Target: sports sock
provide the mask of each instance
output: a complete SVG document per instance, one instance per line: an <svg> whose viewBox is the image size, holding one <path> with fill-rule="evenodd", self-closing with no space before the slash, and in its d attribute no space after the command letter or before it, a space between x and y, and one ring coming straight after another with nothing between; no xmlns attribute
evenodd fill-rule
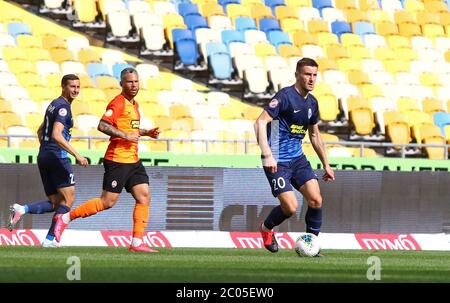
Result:
<svg viewBox="0 0 450 303"><path fill-rule="evenodd" d="M306 232L315 234L317 236L319 235L322 222L322 208L314 208L308 207L308 209L305 216L306 228Z"/></svg>
<svg viewBox="0 0 450 303"><path fill-rule="evenodd" d="M51 241L54 239L54 229L56 221L54 220L55 215L60 214L64 214L69 212L71 208L65 205L59 205L57 209L56 210L51 222L51 226L50 227L47 235L46 238L47 239Z"/></svg>
<svg viewBox="0 0 450 303"><path fill-rule="evenodd" d="M148 223L149 211L149 205L145 205L140 203L136 203L133 214L134 225L133 226L133 238L135 238L142 239L144 232L145 229Z"/></svg>
<svg viewBox="0 0 450 303"><path fill-rule="evenodd" d="M290 217L290 216L285 215L280 205L279 205L272 209L272 210L269 215L264 222L264 226L268 229L271 230L276 226L280 225L283 221Z"/></svg>
<svg viewBox="0 0 450 303"><path fill-rule="evenodd" d="M38 201L27 204L23 206L24 208L24 213L37 214L41 214L54 211L53 206L51 202L47 200L42 200L44 201Z"/></svg>
<svg viewBox="0 0 450 303"><path fill-rule="evenodd" d="M102 202L100 198L94 198L85 202L77 207L71 211L70 212L70 217L66 215L62 216L65 223L68 223L74 219L82 217L82 218L86 217L91 216L105 209Z"/></svg>

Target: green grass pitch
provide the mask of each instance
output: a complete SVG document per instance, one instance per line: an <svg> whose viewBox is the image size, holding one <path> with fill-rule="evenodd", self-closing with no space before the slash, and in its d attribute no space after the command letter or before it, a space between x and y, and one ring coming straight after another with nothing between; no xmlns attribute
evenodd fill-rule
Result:
<svg viewBox="0 0 450 303"><path fill-rule="evenodd" d="M301 258L292 250L282 250L274 255L262 249L214 249L182 248L160 249L159 254L143 254L129 253L126 248L67 247L56 249L46 249L39 247L12 247L0 246L0 282L74 282L67 279L67 272L74 263L67 264L69 256L77 256L80 261L80 282L177 282L181 283L204 282L366 282L450 282L450 252L414 251L386 251L324 250L325 258ZM378 256L381 262L380 281L368 281L366 273L373 264L367 264L369 256Z"/></svg>

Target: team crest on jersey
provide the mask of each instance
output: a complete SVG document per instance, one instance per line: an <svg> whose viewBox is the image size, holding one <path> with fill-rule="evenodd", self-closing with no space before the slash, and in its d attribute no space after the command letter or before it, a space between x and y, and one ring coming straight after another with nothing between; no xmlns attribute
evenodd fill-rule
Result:
<svg viewBox="0 0 450 303"><path fill-rule="evenodd" d="M113 114L113 110L112 109L108 109L105 113L106 118L107 117L109 117Z"/></svg>
<svg viewBox="0 0 450 303"><path fill-rule="evenodd" d="M310 107L308 110L308 119L310 119L312 115L312 111Z"/></svg>
<svg viewBox="0 0 450 303"><path fill-rule="evenodd" d="M67 110L64 108L60 108L58 112L59 115L63 117L65 117L67 114Z"/></svg>
<svg viewBox="0 0 450 303"><path fill-rule="evenodd" d="M114 182L113 180L111 184L112 188L115 188L117 186L117 182L115 179Z"/></svg>
<svg viewBox="0 0 450 303"><path fill-rule="evenodd" d="M134 129L139 129L140 125L140 121L138 120L131 120L131 127Z"/></svg>
<svg viewBox="0 0 450 303"><path fill-rule="evenodd" d="M278 106L279 102L277 99L272 99L269 104L270 109L271 108L274 108Z"/></svg>

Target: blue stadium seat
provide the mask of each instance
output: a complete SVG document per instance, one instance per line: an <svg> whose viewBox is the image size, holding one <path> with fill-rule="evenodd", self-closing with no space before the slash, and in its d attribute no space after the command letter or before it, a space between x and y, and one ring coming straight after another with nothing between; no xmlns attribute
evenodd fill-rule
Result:
<svg viewBox="0 0 450 303"><path fill-rule="evenodd" d="M218 4L222 6L224 11L225 12L226 12L226 8L228 4L240 4L240 0L218 0Z"/></svg>
<svg viewBox="0 0 450 303"><path fill-rule="evenodd" d="M279 47L279 46L283 44L287 44L292 45L292 43L289 37L289 34L285 32L279 31L270 31L268 34L268 38L269 42L277 48L277 52Z"/></svg>
<svg viewBox="0 0 450 303"><path fill-rule="evenodd" d="M184 21L188 28L194 32L195 32L196 29L201 28L209 28L206 18L200 15L188 15L184 17Z"/></svg>
<svg viewBox="0 0 450 303"><path fill-rule="evenodd" d="M117 63L112 66L113 76L120 81L121 80L120 75L123 69L130 67L132 68L134 67L129 64L125 63Z"/></svg>
<svg viewBox="0 0 450 303"><path fill-rule="evenodd" d="M192 31L188 29L182 29L178 28L172 30L172 36L174 43L181 39L186 39L190 38L191 39L195 39L194 35Z"/></svg>
<svg viewBox="0 0 450 303"><path fill-rule="evenodd" d="M180 59L181 63L185 65L195 65L199 57L199 53L196 40L192 31L185 29L173 29L172 32L173 39L176 53Z"/></svg>
<svg viewBox="0 0 450 303"><path fill-rule="evenodd" d="M233 42L241 42L245 43L245 38L243 32L242 32L235 30L223 30L221 34L223 43L228 47L229 47L229 44Z"/></svg>
<svg viewBox="0 0 450 303"><path fill-rule="evenodd" d="M345 33L352 33L352 31L350 23L343 21L335 21L331 23L331 28L333 33L337 35L340 41L340 36Z"/></svg>
<svg viewBox="0 0 450 303"><path fill-rule="evenodd" d="M450 124L450 113L440 112L434 113L434 117L433 115L435 126L436 124L439 128L440 127L442 135L445 136L444 128L446 124L447 125Z"/></svg>
<svg viewBox="0 0 450 303"><path fill-rule="evenodd" d="M284 0L264 0L265 5L271 8L273 16L274 14L275 16L275 8L278 6L284 6L286 5Z"/></svg>
<svg viewBox="0 0 450 303"><path fill-rule="evenodd" d="M260 30L266 33L266 35L271 31L281 31L280 25L278 20L270 18L264 18L260 19Z"/></svg>
<svg viewBox="0 0 450 303"><path fill-rule="evenodd" d="M256 30L257 29L256 24L254 19L249 17L237 17L235 20L235 26L236 30L244 32L247 30L254 29Z"/></svg>
<svg viewBox="0 0 450 303"><path fill-rule="evenodd" d="M95 80L97 76L111 76L109 69L107 65L102 63L89 63L87 66L87 70L88 74L91 78Z"/></svg>
<svg viewBox="0 0 450 303"><path fill-rule="evenodd" d="M222 43L214 42L210 42L212 43L207 43L206 47L206 51L208 56L208 61L212 70L214 77L219 80L231 79L233 70L231 58L226 46Z"/></svg>
<svg viewBox="0 0 450 303"><path fill-rule="evenodd" d="M29 28L28 24L19 22L12 22L8 24L8 33L16 39L18 35L25 34L32 35L31 29Z"/></svg>
<svg viewBox="0 0 450 303"><path fill-rule="evenodd" d="M362 39L364 35L369 34L375 34L376 32L373 24L369 22L355 22L354 25L354 30L355 34L357 34L361 36Z"/></svg>
<svg viewBox="0 0 450 303"><path fill-rule="evenodd" d="M321 17L322 15L322 10L325 8L330 8L334 7L332 1L333 0L312 0L312 3L313 7L319 10Z"/></svg>
<svg viewBox="0 0 450 303"><path fill-rule="evenodd" d="M181 16L185 17L185 16L193 14L194 15L200 15L199 13L198 6L195 4L188 2L183 2L178 4L178 11Z"/></svg>

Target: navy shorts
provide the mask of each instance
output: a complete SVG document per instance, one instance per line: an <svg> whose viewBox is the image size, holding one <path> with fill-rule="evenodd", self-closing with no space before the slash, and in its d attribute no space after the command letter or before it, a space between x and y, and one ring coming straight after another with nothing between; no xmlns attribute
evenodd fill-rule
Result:
<svg viewBox="0 0 450 303"><path fill-rule="evenodd" d="M74 175L73 171L72 166L68 158L46 157L38 157L37 161L40 173L41 178L44 188L46 195L49 196L57 193L57 189L76 185L75 184Z"/></svg>
<svg viewBox="0 0 450 303"><path fill-rule="evenodd" d="M125 186L126 192L131 192L132 187L139 184L149 184L149 178L143 165L141 160L135 163L120 163L108 160L105 159L103 163L105 171L103 181L103 190L110 192L117 193L121 193Z"/></svg>
<svg viewBox="0 0 450 303"><path fill-rule="evenodd" d="M301 156L290 161L284 162L279 162L277 165L277 172L273 173L269 172L268 169L264 168L265 173L268 180L270 184L273 196L276 197L280 194L284 192L291 191L293 187L298 190L304 184L308 181L312 179L318 179L317 175L314 172L309 162L304 155Z"/></svg>

